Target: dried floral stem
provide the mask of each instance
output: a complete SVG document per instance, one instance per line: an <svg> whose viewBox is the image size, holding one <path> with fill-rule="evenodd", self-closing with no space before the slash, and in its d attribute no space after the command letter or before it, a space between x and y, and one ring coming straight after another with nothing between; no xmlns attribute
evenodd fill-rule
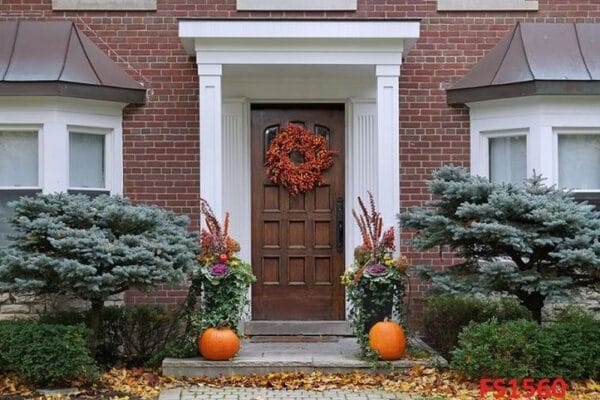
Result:
<svg viewBox="0 0 600 400"><path fill-rule="evenodd" d="M393 227L383 232L383 221L381 215L377 210L372 192L368 192L369 200L369 205L368 209L362 198L358 196L358 201L361 213L360 215L354 210L352 210L352 214L359 228L363 242L363 247L368 250L373 252L375 258L375 252L382 246L393 249L394 245L394 234Z"/></svg>

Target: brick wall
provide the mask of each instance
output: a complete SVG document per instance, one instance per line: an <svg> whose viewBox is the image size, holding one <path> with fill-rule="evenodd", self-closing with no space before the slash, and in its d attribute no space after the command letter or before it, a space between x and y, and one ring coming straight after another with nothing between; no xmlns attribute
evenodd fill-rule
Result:
<svg viewBox="0 0 600 400"><path fill-rule="evenodd" d="M235 0L158 0L158 11L146 12L51 12L50 0L1 0L0 5L0 19L70 19L136 79L144 82L150 89L146 106L129 106L124 112L124 155L125 193L135 201L151 202L191 216L195 228L198 221L199 164L197 79L195 63L185 52L177 35L177 18L411 18L422 19L421 37L414 50L407 55L402 70L400 89L400 104L401 204L403 208L423 204L429 197L425 184L432 170L449 163L468 167L469 154L468 109L447 106L444 89L459 78L503 36L518 21L545 22L600 22L600 2L593 0L540 0L538 12L462 12L436 13L436 0L358 0L358 12L235 12ZM186 293L175 287L160 287L150 296L135 292L128 293L125 300L130 303L180 301ZM418 254L404 244L402 250L415 264L446 265L450 260L450 254ZM424 286L413 278L411 298L418 314ZM409 236L407 232L402 238L405 244Z"/></svg>

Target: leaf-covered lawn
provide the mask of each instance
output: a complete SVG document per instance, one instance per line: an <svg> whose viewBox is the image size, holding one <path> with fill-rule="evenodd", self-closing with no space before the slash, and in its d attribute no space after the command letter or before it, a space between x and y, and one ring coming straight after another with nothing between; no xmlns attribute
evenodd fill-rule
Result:
<svg viewBox="0 0 600 400"><path fill-rule="evenodd" d="M82 399L145 400L157 399L162 389L184 386L201 385L216 387L228 386L243 387L260 387L278 389L298 389L311 390L344 389L355 391L375 389L393 392L400 392L429 397L437 396L448 400L479 399L479 383L468 382L451 372L442 372L431 368L415 367L409 371L380 374L355 373L349 374L326 374L318 372L308 373L276 373L260 376L237 376L217 378L190 378L182 379L161 376L157 371L138 369L114 369L104 374L100 382L92 387L82 388L76 398ZM0 399L43 399L25 385L20 384L11 376L1 376L0 381ZM570 382L566 398L574 400L600 400L600 383L591 380L584 382ZM67 397L55 396L51 399L60 400ZM491 392L486 399L493 399Z"/></svg>

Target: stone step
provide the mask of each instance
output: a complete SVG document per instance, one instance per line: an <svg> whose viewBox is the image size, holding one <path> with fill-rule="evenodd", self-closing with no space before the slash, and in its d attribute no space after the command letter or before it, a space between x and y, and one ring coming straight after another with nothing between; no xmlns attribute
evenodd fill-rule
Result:
<svg viewBox="0 0 600 400"><path fill-rule="evenodd" d="M373 368L370 363L359 358L359 348L355 338L340 338L338 342L286 343L277 342L257 343L247 339L243 340L240 352L236 357L228 361L208 361L200 357L187 359L166 358L162 365L163 374L167 376L206 376L210 377L240 375L265 374L276 372L311 372L316 370L327 373L350 373L356 370L367 372L382 372ZM392 362L392 368L397 369L407 369L419 365L425 366L442 365L447 365L444 359L434 353L429 352L428 348L417 339L410 338L409 346L429 353L429 357L414 359L403 359Z"/></svg>
<svg viewBox="0 0 600 400"><path fill-rule="evenodd" d="M352 336L353 334L351 323L347 321L281 321L244 321L243 333L248 336L333 336Z"/></svg>

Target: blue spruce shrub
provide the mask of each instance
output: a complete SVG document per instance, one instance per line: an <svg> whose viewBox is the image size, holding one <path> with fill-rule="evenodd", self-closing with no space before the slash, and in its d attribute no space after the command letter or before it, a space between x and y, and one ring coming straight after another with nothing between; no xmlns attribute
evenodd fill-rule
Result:
<svg viewBox="0 0 600 400"><path fill-rule="evenodd" d="M145 290L158 283L181 281L194 265L197 248L197 238L187 231L188 219L154 206L133 204L124 197L103 195L94 197L78 194L59 193L55 194L40 194L35 197L24 197L10 205L14 210L14 215L10 222L14 231L7 248L0 252L0 292L45 294L54 293L71 295L91 303L90 327L97 336L104 302L109 296L134 288Z"/></svg>
<svg viewBox="0 0 600 400"><path fill-rule="evenodd" d="M492 183L486 178L471 176L464 168L444 167L434 173L429 187L434 199L427 208L414 209L400 216L403 227L417 231L413 245L421 251L444 247L455 253L463 261L440 271L427 271L425 275L432 279L433 288L447 293L467 295L475 293L504 295L509 294L517 298L529 310L536 321L541 322L542 310L548 297L569 295L572 291L585 287L600 287L600 212L590 205L577 202L569 192L544 185L542 177L536 175L521 185Z"/></svg>

